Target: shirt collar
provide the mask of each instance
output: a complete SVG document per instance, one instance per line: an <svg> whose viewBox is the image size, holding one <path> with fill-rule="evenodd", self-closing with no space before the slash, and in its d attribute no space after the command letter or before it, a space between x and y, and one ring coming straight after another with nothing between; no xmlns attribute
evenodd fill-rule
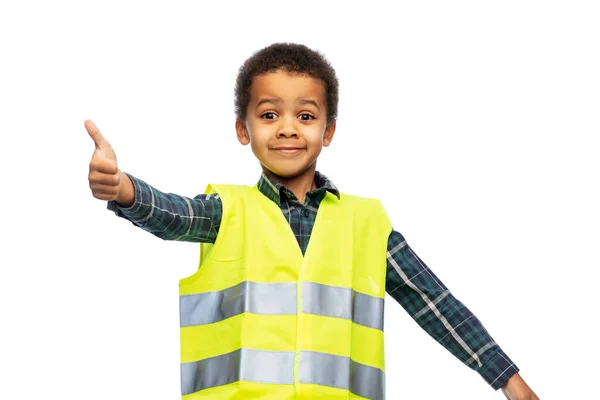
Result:
<svg viewBox="0 0 600 400"><path fill-rule="evenodd" d="M283 185L272 180L266 176L264 172L263 172L257 184L259 190L267 197L276 203L280 205L280 203L282 196L289 198L296 198L296 196L287 188ZM332 182L323 174L315 170L315 182L317 189L307 193L309 194L325 190L333 194L340 200L340 192Z"/></svg>

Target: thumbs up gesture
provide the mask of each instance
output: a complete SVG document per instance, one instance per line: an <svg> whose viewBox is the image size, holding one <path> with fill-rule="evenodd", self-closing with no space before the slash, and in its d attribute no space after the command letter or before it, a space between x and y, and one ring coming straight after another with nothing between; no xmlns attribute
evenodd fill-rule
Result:
<svg viewBox="0 0 600 400"><path fill-rule="evenodd" d="M89 173L88 178L90 188L94 197L103 200L111 201L116 200L123 205L130 206L133 202L133 190L122 190L122 186L126 186L130 182L128 177L123 172L118 169L117 158L113 149L109 143L103 136L94 123L90 120L86 120L84 124L86 129L93 140L95 144L95 149L89 165ZM124 180L129 181L123 185Z"/></svg>

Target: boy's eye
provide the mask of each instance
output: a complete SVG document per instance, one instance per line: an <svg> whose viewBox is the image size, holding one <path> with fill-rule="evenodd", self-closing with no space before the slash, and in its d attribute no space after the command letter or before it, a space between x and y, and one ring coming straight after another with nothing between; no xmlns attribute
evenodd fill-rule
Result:
<svg viewBox="0 0 600 400"><path fill-rule="evenodd" d="M311 115L306 113L304 113L300 115L300 119L303 120L309 120L314 119L314 116Z"/></svg>
<svg viewBox="0 0 600 400"><path fill-rule="evenodd" d="M275 113L271 112L267 112L261 115L263 116L260 117L267 119L274 119L276 117Z"/></svg>

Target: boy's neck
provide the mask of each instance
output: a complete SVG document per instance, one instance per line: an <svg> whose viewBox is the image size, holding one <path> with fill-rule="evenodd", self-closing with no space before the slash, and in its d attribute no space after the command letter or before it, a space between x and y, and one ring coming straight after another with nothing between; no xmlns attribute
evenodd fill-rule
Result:
<svg viewBox="0 0 600 400"><path fill-rule="evenodd" d="M304 204L306 196L306 193L316 189L315 179L316 163L315 163L301 174L290 178L280 176L275 174L263 166L263 170L266 176L272 180L284 186L292 192L297 198L300 203Z"/></svg>

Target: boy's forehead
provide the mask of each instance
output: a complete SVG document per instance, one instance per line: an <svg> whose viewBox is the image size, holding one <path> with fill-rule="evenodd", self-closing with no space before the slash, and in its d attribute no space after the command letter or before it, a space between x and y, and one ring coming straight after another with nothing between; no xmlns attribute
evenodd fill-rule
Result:
<svg viewBox="0 0 600 400"><path fill-rule="evenodd" d="M313 98L321 104L324 100L325 89L323 81L305 74L295 74L282 71L278 71L256 76L253 80L250 89L250 102L257 102L264 97L278 98L284 100L289 99L294 100L300 98Z"/></svg>

